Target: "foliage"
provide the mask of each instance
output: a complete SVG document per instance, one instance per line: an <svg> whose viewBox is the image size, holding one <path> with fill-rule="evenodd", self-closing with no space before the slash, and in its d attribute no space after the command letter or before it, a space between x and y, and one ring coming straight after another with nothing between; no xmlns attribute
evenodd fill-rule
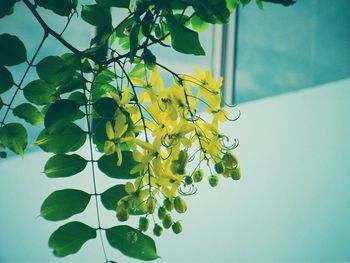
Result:
<svg viewBox="0 0 350 263"><path fill-rule="evenodd" d="M173 220L177 213L184 213L188 209L184 196L195 193L196 185L204 176L202 166L208 166L210 172L207 177L210 185L214 187L219 183L219 175L236 180L241 176L236 157L231 152L238 144L227 146L228 137L220 133L219 123L229 119L227 111L220 107L223 103L221 93L222 78L214 79L209 71L203 71L197 68L195 76L175 73L165 65L160 64L150 48L156 45L166 46L184 54L205 55L197 33L206 28L208 23L226 23L231 13L241 1L244 6L250 0L171 0L96 0L95 4L80 6L77 0L22 0L21 4L25 5L44 31L43 37L33 55L29 57L25 44L18 37L8 33L0 34L0 93L13 92L9 102L0 97L0 109L3 114L0 120L0 157L5 158L8 150L22 156L28 144L27 131L24 125L40 125L44 127L33 144L52 154L45 166L44 171L49 178L56 178L73 176L81 172L88 166L93 178L93 193L87 193L78 189L63 189L55 191L48 196L41 206L41 217L53 221L61 221L83 212L92 199L96 202L97 228L72 220L59 227L49 238L49 246L57 257L64 257L78 252L86 241L97 238L98 231L106 262L111 262L103 247L104 240L127 256L143 260L159 259L153 239L141 232L147 232L153 217L153 235L160 236L164 228L171 229L177 234L182 231L181 222ZM75 16L93 26L99 27L87 50L79 50L64 39L64 32ZM108 210L115 211L118 221L127 221L130 215L139 217L139 230L127 225L119 225L109 228L105 228L99 211L101 204ZM67 22L60 34L52 29L40 14L44 8L56 15L67 17ZM67 54L50 54L37 62L38 54L43 51L48 35L67 48ZM96 169L111 178L127 181L112 186L101 193L96 192ZM0 7L0 19L13 13L19 0L4 0ZM14 79L9 67L26 63L26 68L21 79ZM121 8L125 14L125 18L116 24L112 23L111 8L114 13ZM28 71L35 67L38 78L24 85ZM198 113L198 104L203 104L211 118L204 120ZM171 85L165 85L159 71L170 74L174 81ZM23 91L25 102L15 106L15 97ZM10 114L27 122L6 122ZM85 151L79 151L85 144L90 148L88 156L82 156ZM188 163L197 163L191 172ZM258 7L262 8L261 0L257 0ZM159 220L152 216L156 212Z"/></svg>

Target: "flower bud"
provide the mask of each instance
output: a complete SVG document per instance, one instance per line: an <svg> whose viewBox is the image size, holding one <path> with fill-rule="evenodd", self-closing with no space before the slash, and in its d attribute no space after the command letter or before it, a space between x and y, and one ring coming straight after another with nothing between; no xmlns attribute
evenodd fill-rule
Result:
<svg viewBox="0 0 350 263"><path fill-rule="evenodd" d="M180 222L178 221L176 222L172 225L172 229L175 234L178 234L182 232L182 226Z"/></svg>
<svg viewBox="0 0 350 263"><path fill-rule="evenodd" d="M129 212L128 214L127 210L120 209L122 210L117 211L116 216L119 221L123 222L128 220L129 218Z"/></svg>
<svg viewBox="0 0 350 263"><path fill-rule="evenodd" d="M172 218L170 214L166 214L163 220L162 219L162 223L164 227L164 228L169 229L172 225Z"/></svg>
<svg viewBox="0 0 350 263"><path fill-rule="evenodd" d="M239 167L237 167L232 170L231 171L231 178L234 180L239 180L241 177L241 172Z"/></svg>
<svg viewBox="0 0 350 263"><path fill-rule="evenodd" d="M185 176L184 180L187 185L191 185L193 182L193 180L191 176Z"/></svg>
<svg viewBox="0 0 350 263"><path fill-rule="evenodd" d="M216 172L219 174L223 174L225 170L225 168L223 164L223 162L218 162L220 163L216 163L214 167Z"/></svg>
<svg viewBox="0 0 350 263"><path fill-rule="evenodd" d="M163 228L158 224L155 224L153 230L154 235L159 236L157 237L161 236L162 232L163 232Z"/></svg>
<svg viewBox="0 0 350 263"><path fill-rule="evenodd" d="M153 214L156 208L156 202L155 198L151 197L149 198L148 199L146 205L147 205L147 209L148 213Z"/></svg>
<svg viewBox="0 0 350 263"><path fill-rule="evenodd" d="M188 161L188 154L187 150L181 150L179 153L178 157L178 161L182 164L186 164Z"/></svg>
<svg viewBox="0 0 350 263"><path fill-rule="evenodd" d="M161 220L163 220L167 213L167 212L166 208L162 206L163 207L159 207L158 210L158 218Z"/></svg>
<svg viewBox="0 0 350 263"><path fill-rule="evenodd" d="M200 182L201 180L202 182L203 177L203 173L202 169L198 170L193 173L193 181L196 183Z"/></svg>
<svg viewBox="0 0 350 263"><path fill-rule="evenodd" d="M235 156L230 152L226 152L223 156L222 160L224 164L224 166L228 167L229 168L233 168L233 167L237 166L238 161L237 160Z"/></svg>
<svg viewBox="0 0 350 263"><path fill-rule="evenodd" d="M149 220L145 217L140 217L139 220L139 224L138 229L141 231L146 232L148 230L149 226Z"/></svg>
<svg viewBox="0 0 350 263"><path fill-rule="evenodd" d="M208 178L210 186L215 187L219 184L218 183L219 179L217 175L211 175L213 176L209 176L209 178Z"/></svg>
<svg viewBox="0 0 350 263"><path fill-rule="evenodd" d="M170 168L172 173L174 174L178 173L177 172L178 163L177 160L173 160L171 163Z"/></svg>
<svg viewBox="0 0 350 263"><path fill-rule="evenodd" d="M127 233L127 241L131 244L137 243L136 242L138 238L137 233L132 231L131 231Z"/></svg>
<svg viewBox="0 0 350 263"><path fill-rule="evenodd" d="M172 201L171 202L169 198L165 198L167 199L164 199L163 203L165 208L166 208L166 210L170 212L174 207L174 205Z"/></svg>
<svg viewBox="0 0 350 263"><path fill-rule="evenodd" d="M185 165L180 164L177 166L176 173L181 175L185 174L186 170L185 169Z"/></svg>
<svg viewBox="0 0 350 263"><path fill-rule="evenodd" d="M181 197L177 196L176 198L175 196L174 202L174 206L175 210L179 213L183 213L186 212L187 208L187 204L186 203Z"/></svg>

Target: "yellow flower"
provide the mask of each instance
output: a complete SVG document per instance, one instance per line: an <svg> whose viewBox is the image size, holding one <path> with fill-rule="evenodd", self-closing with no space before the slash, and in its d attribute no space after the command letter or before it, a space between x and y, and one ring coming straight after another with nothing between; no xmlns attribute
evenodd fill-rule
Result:
<svg viewBox="0 0 350 263"><path fill-rule="evenodd" d="M106 132L108 139L109 140L105 141L104 148L104 153L107 155L114 154L112 153L117 152L117 164L119 167L122 163L122 157L121 144L127 142L134 140L134 136L132 132L127 133L128 126L127 122L126 117L122 112L118 111L116 112L118 112L115 118L115 122L114 127L113 129L112 124L109 120L106 124Z"/></svg>

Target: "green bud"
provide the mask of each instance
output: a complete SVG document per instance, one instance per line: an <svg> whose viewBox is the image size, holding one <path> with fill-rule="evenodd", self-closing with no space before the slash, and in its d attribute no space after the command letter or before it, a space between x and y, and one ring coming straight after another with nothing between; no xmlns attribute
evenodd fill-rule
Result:
<svg viewBox="0 0 350 263"><path fill-rule="evenodd" d="M160 237L163 231L163 229L159 224L155 224L153 230L154 235L159 237L159 235Z"/></svg>
<svg viewBox="0 0 350 263"><path fill-rule="evenodd" d="M203 173L202 169L198 170L193 173L193 181L196 183L200 182L201 180L202 182L203 177Z"/></svg>
<svg viewBox="0 0 350 263"><path fill-rule="evenodd" d="M151 197L149 198L148 199L146 204L147 206L147 212L151 214L153 214L156 208L156 202L155 198Z"/></svg>
<svg viewBox="0 0 350 263"><path fill-rule="evenodd" d="M237 166L238 162L235 156L230 152L226 152L223 156L222 160L224 164L225 167L232 168L236 166Z"/></svg>
<svg viewBox="0 0 350 263"><path fill-rule="evenodd" d="M164 227L164 228L169 229L171 227L172 223L172 218L170 214L166 214L163 220L162 219L162 223Z"/></svg>
<svg viewBox="0 0 350 263"><path fill-rule="evenodd" d="M176 174L177 172L178 163L177 160L173 160L171 163L171 164L170 168L173 174Z"/></svg>
<svg viewBox="0 0 350 263"><path fill-rule="evenodd" d="M188 154L187 150L181 150L179 153L178 157L178 161L182 164L186 164L188 161Z"/></svg>
<svg viewBox="0 0 350 263"><path fill-rule="evenodd" d="M209 178L208 178L210 186L215 187L219 184L218 183L219 179L217 175L211 175L213 176L209 176Z"/></svg>
<svg viewBox="0 0 350 263"><path fill-rule="evenodd" d="M159 207L158 210L158 218L161 220L163 220L167 213L167 212L166 208L162 206L163 207Z"/></svg>
<svg viewBox="0 0 350 263"><path fill-rule="evenodd" d="M166 210L170 212L174 207L174 205L172 201L171 202L169 198L165 198L167 199L164 199L163 203L165 208L166 208Z"/></svg>
<svg viewBox="0 0 350 263"><path fill-rule="evenodd" d="M187 185L191 185L193 182L193 180L191 176L185 176L184 180Z"/></svg>
<svg viewBox="0 0 350 263"><path fill-rule="evenodd" d="M175 210L179 213L183 213L186 212L187 208L187 205L185 201L179 196L177 196L176 198L175 196L174 202L174 206Z"/></svg>
<svg viewBox="0 0 350 263"><path fill-rule="evenodd" d="M176 222L172 225L172 229L175 234L178 234L182 232L182 226L180 222L178 221Z"/></svg>
<svg viewBox="0 0 350 263"><path fill-rule="evenodd" d="M185 165L180 164L177 166L176 173L181 175L185 174L186 170L185 169Z"/></svg>
<svg viewBox="0 0 350 263"><path fill-rule="evenodd" d="M232 170L231 171L231 178L234 180L239 180L241 177L241 172L239 167L237 167Z"/></svg>
<svg viewBox="0 0 350 263"><path fill-rule="evenodd" d="M119 221L123 222L128 220L129 218L129 212L128 214L127 210L119 210L118 212L117 210L116 216Z"/></svg>
<svg viewBox="0 0 350 263"><path fill-rule="evenodd" d="M149 220L145 217L140 217L139 220L139 227L138 227L140 231L146 232L148 230L149 226Z"/></svg>
<svg viewBox="0 0 350 263"><path fill-rule="evenodd" d="M136 243L136 242L138 238L137 233L132 231L131 231L127 233L127 241L132 244Z"/></svg>
<svg viewBox="0 0 350 263"><path fill-rule="evenodd" d="M220 163L216 163L214 167L216 172L219 174L223 174L225 170L225 168L223 164L223 162L218 162Z"/></svg>

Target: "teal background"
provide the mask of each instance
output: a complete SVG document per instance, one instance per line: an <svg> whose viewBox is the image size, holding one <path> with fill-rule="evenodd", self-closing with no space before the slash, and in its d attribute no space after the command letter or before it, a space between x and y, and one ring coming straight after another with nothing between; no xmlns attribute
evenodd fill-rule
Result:
<svg viewBox="0 0 350 263"><path fill-rule="evenodd" d="M346 78L350 76L350 69L349 65L350 57L350 27L349 0L326 1L310 0L300 0L295 4L289 7L285 7L281 5L265 4L263 12L253 4L240 8L238 24L237 45L236 93L235 102L240 103L287 92L295 91Z"/></svg>
<svg viewBox="0 0 350 263"><path fill-rule="evenodd" d="M238 121L224 123L221 130L232 139L239 138L240 145L235 152L239 158L243 176L239 182L221 178L218 188L210 188L205 180L199 185L198 194L187 199L189 209L187 213L175 217L183 221L184 231L180 236L166 231L161 238L155 238L161 260L155 261L169 263L216 262L350 262L350 204L350 164L349 160L350 139L349 105L350 97L349 59L348 9L344 7L345 1L340 0L326 6L316 5L316 1L301 1L292 8L284 8L266 4L264 13L257 11L255 6L244 7L241 14L239 41L248 45L246 51L238 47L238 61L237 98L242 104L230 111L232 117L238 114L238 108L242 114ZM92 179L88 168L72 178L54 180L46 178L42 171L49 154L34 152L21 158L15 157L0 161L0 262L8 263L69 262L102 262L103 257L99 240L93 240L86 243L78 254L61 259L54 257L47 246L48 236L62 224L44 220L38 216L42 201L54 190L66 188L78 188L92 193ZM31 43L27 48L32 51L41 34L31 22L30 14L18 3L19 18L1 20L0 32L5 32L10 27ZM191 69L194 64L210 68L210 58L187 58L160 50L164 56L164 63L169 63L178 70ZM66 33L83 48L88 46L88 40L93 31L81 24ZM92 201L83 215L77 215L66 221L79 220L96 227L95 209ZM98 193L103 191L117 181L98 175ZM135 262L112 249L107 247L109 257L119 262ZM112 212L103 212L103 223L106 227L118 224ZM211 46L211 30L202 38L208 51ZM309 31L310 25L307 21L322 25L323 30ZM65 51L61 46L51 46L56 55ZM273 23L262 31L261 26L267 19ZM12 68L14 74L20 74L22 66ZM87 149L81 149L81 155L88 156ZM243 36L242 31L249 29L249 35ZM312 31L324 37L312 37ZM296 34L286 32L286 27ZM249 79L242 78L244 72ZM50 13L43 13L49 19ZM327 18L324 23L320 17Z"/></svg>

